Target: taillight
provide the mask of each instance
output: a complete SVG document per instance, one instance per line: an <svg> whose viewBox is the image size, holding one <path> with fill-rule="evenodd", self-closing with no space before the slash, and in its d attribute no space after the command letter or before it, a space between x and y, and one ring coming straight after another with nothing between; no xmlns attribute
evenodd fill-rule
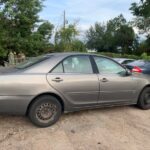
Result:
<svg viewBox="0 0 150 150"><path fill-rule="evenodd" d="M142 73L142 69L139 67L135 66L132 70L132 72L135 72Z"/></svg>

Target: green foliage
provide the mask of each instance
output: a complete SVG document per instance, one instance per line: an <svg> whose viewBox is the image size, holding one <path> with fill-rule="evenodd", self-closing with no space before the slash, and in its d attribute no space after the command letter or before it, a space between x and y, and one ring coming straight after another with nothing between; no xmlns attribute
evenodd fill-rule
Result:
<svg viewBox="0 0 150 150"><path fill-rule="evenodd" d="M137 17L136 18L134 21L134 25L136 26L143 31L147 33L149 33L150 29L150 1L148 0L141 0L141 2L139 3L132 3L131 7L130 9L133 15Z"/></svg>
<svg viewBox="0 0 150 150"><path fill-rule="evenodd" d="M46 21L41 21L38 14L42 9L43 5L42 4L43 0L0 0L0 56L6 56L10 50L18 52L23 51L26 55L33 56L52 51L60 51L58 52L67 51L86 51L86 47L90 49L95 49L99 52L103 51L109 55L119 57L127 57L132 58L137 56L126 54L136 54L140 56L140 58L149 59L150 49L150 0L143 0L139 3L133 3L130 9L136 18L133 25L134 25L147 34L147 39L140 43L138 38L135 34L133 28L126 20L122 14L110 20L106 23L95 23L95 25L90 27L86 33L86 37L87 41L86 45L76 37L80 34L75 24L70 24L65 27L60 28L55 34L54 44L50 43L54 27L50 22ZM117 52L119 54L113 54Z"/></svg>
<svg viewBox="0 0 150 150"><path fill-rule="evenodd" d="M55 37L55 50L58 51L85 51L86 48L85 47L84 43L81 41L76 39L76 36L80 34L79 33L77 29L75 24L71 25L73 24L68 25L68 26L64 28L65 27L60 28L60 30L56 32Z"/></svg>
<svg viewBox="0 0 150 150"><path fill-rule="evenodd" d="M142 53L141 58L144 59L148 59L147 53L143 52L145 53Z"/></svg>
<svg viewBox="0 0 150 150"><path fill-rule="evenodd" d="M71 48L72 51L85 52L86 51L86 47L84 43L82 41L78 40L74 40L72 43L72 50Z"/></svg>
<svg viewBox="0 0 150 150"><path fill-rule="evenodd" d="M102 24L98 23L95 23L94 27L91 26L89 30L87 31L86 35L87 43L87 47L90 49L95 49L99 51L104 49L104 44L105 46L104 42L105 44L104 37L106 29L106 26Z"/></svg>
<svg viewBox="0 0 150 150"><path fill-rule="evenodd" d="M49 39L51 38L53 26L50 22L45 22L41 24L39 18L38 14L42 9L42 0L1 0L0 3L0 52L5 51L3 54L7 54L10 50L18 52L21 51L28 55L37 55L44 52L49 49L51 48L51 44L49 43ZM38 24L36 23L40 24L42 25L36 25Z"/></svg>
<svg viewBox="0 0 150 150"><path fill-rule="evenodd" d="M141 59L148 60L150 60L150 56L148 54L147 56L147 52L146 54L145 52L141 54Z"/></svg>
<svg viewBox="0 0 150 150"><path fill-rule="evenodd" d="M145 53L143 53L139 56L135 55L121 54L114 53L108 52L98 52L100 53L96 53L98 54L107 56L113 58L126 58L138 60L138 59L149 60L150 62L150 56L148 55L146 54L148 53L143 52Z"/></svg>
<svg viewBox="0 0 150 150"><path fill-rule="evenodd" d="M132 51L134 43L135 38L135 34L133 28L129 26L129 25L123 15L119 15L119 16L113 19L108 21L107 24L105 24L95 23L95 26L90 28L87 32L86 34L87 42L87 47L91 49L95 49L99 51L114 52L129 53ZM119 48L121 49L118 49Z"/></svg>
<svg viewBox="0 0 150 150"><path fill-rule="evenodd" d="M113 53L107 52L101 52L97 54L103 55L114 58L124 58L137 59L141 59L141 56L134 55L122 54Z"/></svg>
<svg viewBox="0 0 150 150"><path fill-rule="evenodd" d="M41 35L42 35L45 40L47 41L51 38L52 34L52 31L54 27L50 22L46 21L47 22L42 23L39 27L37 32Z"/></svg>
<svg viewBox="0 0 150 150"><path fill-rule="evenodd" d="M135 39L135 34L133 28L128 26L129 25L121 25L120 27L116 32L115 38L116 40L116 45L121 47L122 49L122 53L132 53L133 43Z"/></svg>
<svg viewBox="0 0 150 150"><path fill-rule="evenodd" d="M144 41L140 43L137 48L138 53L136 54L141 55L143 53L148 53L148 45L146 41Z"/></svg>

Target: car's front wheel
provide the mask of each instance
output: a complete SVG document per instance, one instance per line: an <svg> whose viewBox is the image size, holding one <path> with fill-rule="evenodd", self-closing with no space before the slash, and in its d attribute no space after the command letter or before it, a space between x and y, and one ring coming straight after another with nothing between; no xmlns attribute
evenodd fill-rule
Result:
<svg viewBox="0 0 150 150"><path fill-rule="evenodd" d="M43 127L47 127L52 125L57 122L60 116L61 116L62 108L60 103L55 97L47 95L43 96L41 96L36 99L31 105L29 109L29 111L28 115L32 123L36 125L36 126Z"/></svg>
<svg viewBox="0 0 150 150"><path fill-rule="evenodd" d="M150 87L146 87L142 92L139 99L138 104L139 107L145 110L150 109Z"/></svg>

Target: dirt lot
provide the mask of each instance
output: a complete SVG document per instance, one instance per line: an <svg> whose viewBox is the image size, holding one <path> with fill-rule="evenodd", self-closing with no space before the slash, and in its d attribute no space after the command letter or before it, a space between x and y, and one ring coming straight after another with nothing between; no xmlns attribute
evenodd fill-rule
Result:
<svg viewBox="0 0 150 150"><path fill-rule="evenodd" d="M150 150L150 110L146 111L139 110L135 107L117 107L113 108L109 108L85 111L67 114L64 114L59 121L59 122L51 127L43 129L33 126L26 117L10 116L0 116L0 150L62 150Z"/></svg>

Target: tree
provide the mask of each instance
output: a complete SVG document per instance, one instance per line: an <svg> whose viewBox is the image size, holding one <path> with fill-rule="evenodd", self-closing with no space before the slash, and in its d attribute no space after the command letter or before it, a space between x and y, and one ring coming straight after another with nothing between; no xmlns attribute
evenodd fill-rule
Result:
<svg viewBox="0 0 150 150"><path fill-rule="evenodd" d="M76 41L76 37L79 33L76 28L76 25L75 24L71 24L69 25L68 26L64 28L65 27L60 28L60 30L55 33L55 49L58 51L72 51L73 45L77 42L78 45L79 40L78 42Z"/></svg>
<svg viewBox="0 0 150 150"><path fill-rule="evenodd" d="M33 32L29 38L28 40L27 38L27 44L23 44L26 46L26 45L29 46L24 48L27 49L28 49L28 53L31 55L38 55L44 53L46 53L53 50L54 48L53 44L50 43L49 39L50 39L52 35L52 31L54 27L52 24L46 21L47 22L42 23L38 28L36 32Z"/></svg>
<svg viewBox="0 0 150 150"><path fill-rule="evenodd" d="M43 23L38 27L38 28L37 32L42 35L45 40L48 41L50 40L48 39L50 39L52 35L52 31L54 27L54 25L47 21Z"/></svg>
<svg viewBox="0 0 150 150"><path fill-rule="evenodd" d="M110 52L120 52L117 47L121 48L121 52L124 53L129 53L133 45L135 38L135 34L133 28L129 26L129 25L123 15L119 15L119 16L114 18L114 19L109 20L106 24L95 23L94 27L90 27L86 34L87 42L87 47L91 49L95 49L99 51Z"/></svg>
<svg viewBox="0 0 150 150"><path fill-rule="evenodd" d="M43 0L1 0L0 3L0 49L2 49L7 52L11 50L18 52L20 51L24 51L27 55L31 55L40 53L44 52L45 47L47 50L51 44L49 41L51 37L52 33L53 26L51 23L47 22L42 23L39 19L38 13L42 10L42 4Z"/></svg>
<svg viewBox="0 0 150 150"><path fill-rule="evenodd" d="M148 46L146 41L143 41L139 44L138 49L139 54L146 53L148 52Z"/></svg>
<svg viewBox="0 0 150 150"><path fill-rule="evenodd" d="M81 41L77 39L73 41L72 44L72 49L70 50L75 51L83 52L87 49L86 48L85 44Z"/></svg>
<svg viewBox="0 0 150 150"><path fill-rule="evenodd" d="M145 33L147 37L147 40L142 43L139 48L142 49L139 51L143 50L143 52L147 51L147 53L150 53L150 47L149 49L150 45L150 1L148 0L141 0L140 3L132 3L130 10L131 10L134 16L136 16L135 20L133 21L133 25L137 27L138 27L138 29L142 32L140 33Z"/></svg>
<svg viewBox="0 0 150 150"><path fill-rule="evenodd" d="M91 26L87 32L86 33L86 37L87 41L86 46L87 44L87 48L91 49L95 49L99 51L104 50L104 42L105 44L104 38L106 30L106 26L102 24L98 23L95 23L94 27Z"/></svg>
<svg viewBox="0 0 150 150"><path fill-rule="evenodd" d="M118 52L117 47L118 47L117 34L120 30L121 32L120 28L125 25L127 24L127 22L123 15L121 14L117 17L115 17L115 18L108 21L106 27L107 25L107 29L105 35L105 49L110 51L111 52Z"/></svg>
<svg viewBox="0 0 150 150"><path fill-rule="evenodd" d="M117 17L115 17L115 18L108 21L107 26L108 31L115 31L120 28L120 26L127 24L127 22L123 15L121 14Z"/></svg>
<svg viewBox="0 0 150 150"><path fill-rule="evenodd" d="M130 9L133 15L137 17L136 18L134 21L134 25L136 26L142 31L146 33L150 34L150 1L148 0L141 0L140 3L133 3L132 2L131 7Z"/></svg>
<svg viewBox="0 0 150 150"><path fill-rule="evenodd" d="M133 28L128 26L129 25L122 25L116 32L115 38L116 40L116 45L119 47L121 47L122 53L132 53L134 40L135 40L135 34Z"/></svg>

